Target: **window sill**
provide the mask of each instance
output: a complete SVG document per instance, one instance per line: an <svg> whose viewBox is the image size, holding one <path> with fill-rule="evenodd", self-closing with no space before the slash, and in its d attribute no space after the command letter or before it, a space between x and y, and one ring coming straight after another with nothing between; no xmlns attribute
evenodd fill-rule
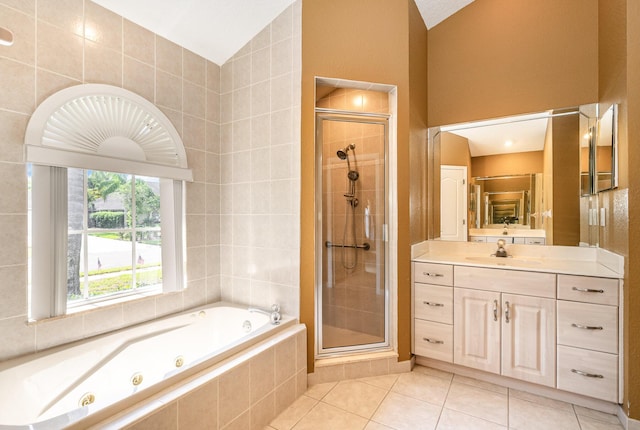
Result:
<svg viewBox="0 0 640 430"><path fill-rule="evenodd" d="M105 308L110 306L132 301L157 295L161 295L163 292L161 287L155 288L144 291L140 291L108 299L83 304L73 305L68 305L66 315L71 315L87 311Z"/></svg>

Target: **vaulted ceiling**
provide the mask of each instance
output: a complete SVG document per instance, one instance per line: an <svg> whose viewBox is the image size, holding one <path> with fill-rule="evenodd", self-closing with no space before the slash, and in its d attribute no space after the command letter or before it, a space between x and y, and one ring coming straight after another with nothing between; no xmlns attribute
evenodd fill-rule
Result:
<svg viewBox="0 0 640 430"><path fill-rule="evenodd" d="M96 3L198 54L219 65L223 64L256 35L295 0L134 0L92 0ZM415 0L427 28L431 28L474 0Z"/></svg>

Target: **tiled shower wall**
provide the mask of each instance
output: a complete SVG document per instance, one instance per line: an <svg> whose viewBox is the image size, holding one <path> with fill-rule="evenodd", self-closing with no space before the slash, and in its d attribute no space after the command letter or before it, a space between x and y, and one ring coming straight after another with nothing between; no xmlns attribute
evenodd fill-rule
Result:
<svg viewBox="0 0 640 430"><path fill-rule="evenodd" d="M0 330L4 337L0 349L0 360L25 354L162 316L223 298L265 305L276 299L286 304L285 312L297 315L298 286L298 235L299 105L300 1L253 40L257 52L245 47L226 67L221 81L219 66L87 0L0 0L0 25L15 32L14 46L0 46L0 199L0 234L4 241L0 252ZM105 83L130 89L153 102L169 117L183 139L194 180L186 186L187 289L179 293L164 294L27 325L27 185L23 152L24 131L31 114L44 99L63 88L84 83ZM229 250L240 261L245 250L263 263L269 257L269 268L260 267L250 279L253 288L242 289L245 278L228 276ZM237 241L229 245L227 232L220 234L221 213L225 229L231 219ZM220 244L224 242L224 289L220 290ZM252 232L243 230L245 215L255 214L256 226ZM250 72L241 66L246 58L252 58ZM258 134L263 141L249 144L251 134ZM224 122L224 145L220 146L221 118ZM280 56L288 42L289 56ZM224 83L225 95L220 96L220 81ZM237 151L233 165L226 164ZM251 181L228 179L252 177ZM249 164L254 159L256 170Z"/></svg>
<svg viewBox="0 0 640 430"><path fill-rule="evenodd" d="M300 184L300 128L301 48L301 1L297 1L247 44L230 60L221 67L221 138L220 161L221 170L220 251L221 290L223 300L268 307L273 303L279 303L286 314L298 315L299 304Z"/></svg>

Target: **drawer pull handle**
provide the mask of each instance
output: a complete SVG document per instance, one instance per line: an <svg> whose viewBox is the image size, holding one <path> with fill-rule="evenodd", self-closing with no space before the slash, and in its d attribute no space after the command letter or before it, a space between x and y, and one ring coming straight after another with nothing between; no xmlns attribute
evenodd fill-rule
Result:
<svg viewBox="0 0 640 430"><path fill-rule="evenodd" d="M424 341L434 344L444 344L444 341L440 340L436 340L429 338L423 338Z"/></svg>
<svg viewBox="0 0 640 430"><path fill-rule="evenodd" d="M590 330L603 330L603 327L601 326L589 326L573 323L572 322L572 327L581 329Z"/></svg>
<svg viewBox="0 0 640 430"><path fill-rule="evenodd" d="M604 376L599 374L595 374L589 373L575 369L571 369L571 373L572 372L579 375L591 378L595 378L602 379L604 378Z"/></svg>
<svg viewBox="0 0 640 430"><path fill-rule="evenodd" d="M493 313L494 321L498 322L498 301L496 300L494 300L493 305Z"/></svg>
<svg viewBox="0 0 640 430"><path fill-rule="evenodd" d="M423 304L434 307L444 307L444 304L431 302L427 301L423 301Z"/></svg>
<svg viewBox="0 0 640 430"><path fill-rule="evenodd" d="M423 272L424 277L425 276L434 277L444 277L444 274L434 273L427 272Z"/></svg>
<svg viewBox="0 0 640 430"><path fill-rule="evenodd" d="M509 308L510 304L509 301L506 301L505 304L505 323L509 323L510 321L510 312Z"/></svg>
<svg viewBox="0 0 640 430"><path fill-rule="evenodd" d="M574 291L592 293L604 293L604 290L600 289L594 289L584 288L572 287L573 292Z"/></svg>

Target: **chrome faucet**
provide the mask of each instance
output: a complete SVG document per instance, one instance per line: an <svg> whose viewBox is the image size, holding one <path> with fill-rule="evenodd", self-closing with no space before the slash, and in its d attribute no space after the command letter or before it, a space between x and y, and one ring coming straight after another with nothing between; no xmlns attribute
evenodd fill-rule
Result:
<svg viewBox="0 0 640 430"><path fill-rule="evenodd" d="M271 310L267 310L255 307L248 308L248 312L255 312L264 314L270 317L270 322L274 325L278 325L281 320L280 307L278 304L274 304L271 306Z"/></svg>
<svg viewBox="0 0 640 430"><path fill-rule="evenodd" d="M502 234L504 235L508 235L509 221L509 220L505 218L504 221L504 226Z"/></svg>
<svg viewBox="0 0 640 430"><path fill-rule="evenodd" d="M508 257L507 252L505 248L505 242L503 239L499 239L497 242L498 249L496 250L495 257Z"/></svg>

